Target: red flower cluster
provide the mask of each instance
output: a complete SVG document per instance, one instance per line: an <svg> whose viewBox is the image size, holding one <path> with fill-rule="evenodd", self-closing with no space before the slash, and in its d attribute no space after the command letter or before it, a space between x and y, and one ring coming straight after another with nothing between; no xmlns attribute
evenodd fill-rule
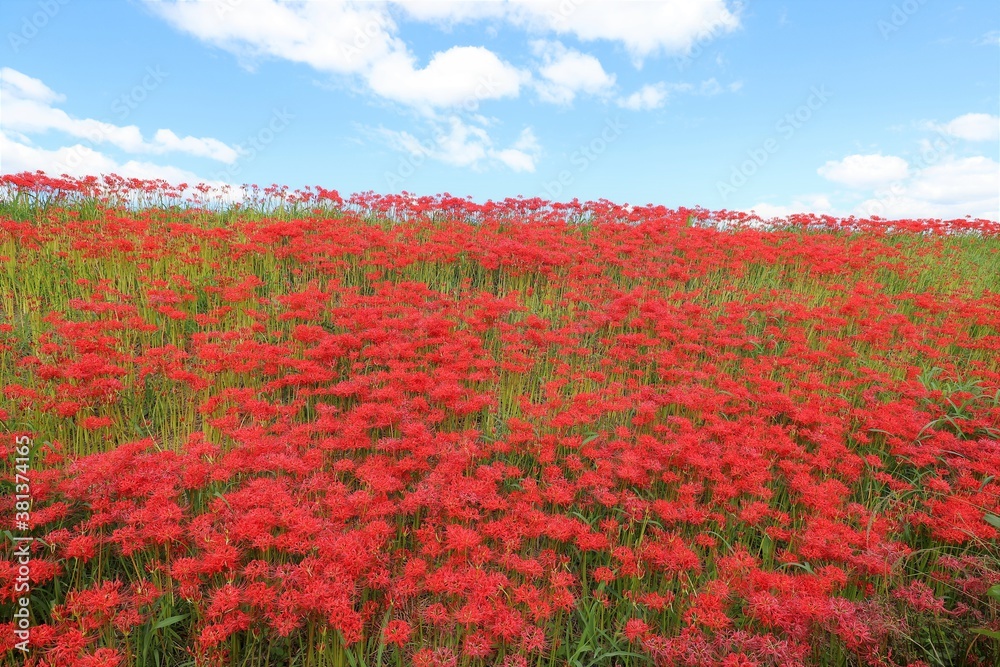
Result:
<svg viewBox="0 0 1000 667"><path fill-rule="evenodd" d="M245 188L238 208L212 209L208 189L112 178L78 180L25 174L2 177L0 375L5 460L12 460L16 435L32 435L31 665L247 664L410 664L427 667L498 664L813 665L992 664L998 645L972 629L998 632L1000 472L1000 298L995 278L1000 228L987 220L889 221L794 216L778 226L738 213L515 199L481 205L454 197L341 196L327 189ZM17 562L0 560L0 603L14 602ZM13 626L0 617L0 653L15 655ZM2 494L0 511L14 517L13 493Z"/></svg>

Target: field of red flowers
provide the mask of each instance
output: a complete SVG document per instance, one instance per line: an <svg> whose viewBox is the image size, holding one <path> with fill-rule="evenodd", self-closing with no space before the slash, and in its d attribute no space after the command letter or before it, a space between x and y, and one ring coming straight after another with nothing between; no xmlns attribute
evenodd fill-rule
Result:
<svg viewBox="0 0 1000 667"><path fill-rule="evenodd" d="M883 221L801 216L770 224L741 213L515 199L481 205L460 198L357 195L345 200L332 190L245 187L237 205L220 206L208 190L117 178L71 180L24 174L0 178L0 406L4 556L0 564L0 662L59 667L221 665L503 667L893 665L998 665L1000 635L1000 225L985 221Z"/></svg>

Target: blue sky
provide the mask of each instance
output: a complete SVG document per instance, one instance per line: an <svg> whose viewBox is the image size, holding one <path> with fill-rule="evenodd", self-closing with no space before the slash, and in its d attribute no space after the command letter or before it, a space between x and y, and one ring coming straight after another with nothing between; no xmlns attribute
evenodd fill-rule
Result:
<svg viewBox="0 0 1000 667"><path fill-rule="evenodd" d="M0 7L0 171L42 170L76 175L109 172L190 182L319 185L337 190L469 195L478 200L522 195L561 200L605 198L624 203L755 210L766 216L802 211L894 217L1000 217L1000 3L986 0L952 3L924 0L821 2L698 0L667 2L601 2L597 0L360 3L259 0L154 1L6 0Z"/></svg>

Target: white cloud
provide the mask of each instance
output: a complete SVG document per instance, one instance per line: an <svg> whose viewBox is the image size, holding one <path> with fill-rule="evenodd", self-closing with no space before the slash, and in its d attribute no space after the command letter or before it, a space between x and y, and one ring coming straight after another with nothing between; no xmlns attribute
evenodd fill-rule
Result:
<svg viewBox="0 0 1000 667"><path fill-rule="evenodd" d="M840 160L827 162L817 170L820 176L832 181L846 185L851 188L863 190L874 189L901 180L907 176L909 168L908 163L902 158L895 156L884 156L880 154L857 154L848 156Z"/></svg>
<svg viewBox="0 0 1000 667"><path fill-rule="evenodd" d="M559 42L536 41L533 45L533 49L537 55L541 56L543 63L538 69L540 80L535 84L542 100L558 104L571 104L578 92L597 96L606 92L615 85L615 76L607 73L597 58L591 55L567 48Z"/></svg>
<svg viewBox="0 0 1000 667"><path fill-rule="evenodd" d="M0 89L13 99L32 101L41 104L50 104L65 101L65 96L54 92L38 79L33 78L9 67L0 68Z"/></svg>
<svg viewBox="0 0 1000 667"><path fill-rule="evenodd" d="M162 179L174 184L185 183L194 184L202 182L217 185L222 184L203 179L190 171L167 165L159 165L144 161L132 160L121 162L88 146L76 144L52 150L41 148L14 138L0 130L0 152L3 156L3 173L14 173L41 170L50 175L66 175L78 177L107 174L116 174L127 178Z"/></svg>
<svg viewBox="0 0 1000 667"><path fill-rule="evenodd" d="M152 141L146 141L137 125L121 126L89 118L79 119L52 105L65 100L64 96L57 94L40 81L10 68L2 68L0 72L0 105L3 109L3 126L6 131L23 136L53 132L61 132L77 139L84 139L93 144L109 144L129 153L163 154L173 152L208 158L226 163L233 163L240 156L237 150L214 138L180 137L169 129L160 129L154 135Z"/></svg>
<svg viewBox="0 0 1000 667"><path fill-rule="evenodd" d="M695 43L738 29L740 8L734 3L732 10L725 0L669 0L658 2L588 2L584 0L554 0L550 2L527 0L509 3L508 20L538 30L572 35L584 41L604 40L622 44L638 65L645 58L663 53L686 53Z"/></svg>
<svg viewBox="0 0 1000 667"><path fill-rule="evenodd" d="M322 2L282 2L278 0L196 0L174 1L146 0L146 6L175 27L209 43L245 58L275 57L306 64L320 71L349 74L365 71L370 65L391 54L405 52L405 46L394 35L396 26L385 5L373 3Z"/></svg>
<svg viewBox="0 0 1000 667"><path fill-rule="evenodd" d="M541 153L541 148L531 128L525 128L515 143L509 148L494 152L494 157L516 172L534 172L537 160Z"/></svg>
<svg viewBox="0 0 1000 667"><path fill-rule="evenodd" d="M516 172L533 172L542 151L531 128L525 128L514 143L506 148L498 148L484 127L463 121L459 116L453 115L441 121L433 121L433 141L422 142L408 132L381 128L376 132L391 148L421 159L429 158L453 166L483 170L489 163L500 163Z"/></svg>
<svg viewBox="0 0 1000 667"><path fill-rule="evenodd" d="M487 132L482 128L464 123L459 117L453 116L447 120L448 130L439 130L435 136L436 148L432 153L433 157L448 164L462 167L478 165L488 154L488 149L492 142Z"/></svg>
<svg viewBox="0 0 1000 667"><path fill-rule="evenodd" d="M959 157L947 152L957 141L940 137L933 141L926 139L919 142L919 155L910 162L899 156L876 154L857 154L823 164L816 172L828 180L849 186L855 193L838 193L838 206L833 206L829 196L821 194L800 196L787 206L762 202L752 208L763 218L784 217L792 213L807 212L839 216L878 217L889 219L954 219L968 217L1000 221L1000 164L994 158L983 156ZM944 125L926 122L920 124L922 128L973 141L997 139L997 117L984 114L965 114Z"/></svg>
<svg viewBox="0 0 1000 667"><path fill-rule="evenodd" d="M970 215L977 218L1000 220L1000 164L991 158L980 156L961 158L951 158L922 169L911 178L876 193L857 207L856 212L860 215L876 215L888 218L960 218Z"/></svg>
<svg viewBox="0 0 1000 667"><path fill-rule="evenodd" d="M383 140L393 149L397 151L408 153L415 156L430 156L434 151L434 145L430 144L425 146L421 141L411 134L405 131L390 130L385 128L379 128L373 131L363 127L365 131L373 133Z"/></svg>
<svg viewBox="0 0 1000 667"><path fill-rule="evenodd" d="M417 66L416 58L396 35L398 28L386 4L379 3L319 2L281 2L277 0L246 0L231 7L223 0L147 1L151 9L176 27L248 61L262 57L274 57L305 64L321 72L360 77L375 94L387 99L423 109L449 107L491 99L518 96L520 85L531 76L504 62L492 52L482 46L456 46L434 54L424 69ZM424 3L408 9L412 15L423 20L441 20L451 17L466 19L480 16L481 12L461 3Z"/></svg>
<svg viewBox="0 0 1000 667"><path fill-rule="evenodd" d="M455 23L503 17L508 10L504 2L493 0L482 0L471 2L467 0L407 0L394 3L411 18L424 22L434 22L448 25Z"/></svg>
<svg viewBox="0 0 1000 667"><path fill-rule="evenodd" d="M863 200L855 205L834 206L826 194L799 195L788 205L778 205L762 201L751 208L763 219L783 218L795 213L811 213L844 216L850 214L860 217L876 216L888 219L952 219L970 217L1000 221L1000 164L991 158L977 156L962 158L947 157L932 165L908 170L909 175L894 182L871 188Z"/></svg>
<svg viewBox="0 0 1000 667"><path fill-rule="evenodd" d="M650 84L645 85L637 91L628 96L618 100L618 105L623 108L635 111L655 109L663 106L666 102L669 95L666 84L662 83Z"/></svg>
<svg viewBox="0 0 1000 667"><path fill-rule="evenodd" d="M168 129L158 129L154 135L153 142L149 143L149 152L160 154L168 152L180 152L196 156L208 158L226 163L233 163L239 156L239 151L214 138L198 138L190 136L180 137Z"/></svg>
<svg viewBox="0 0 1000 667"><path fill-rule="evenodd" d="M430 1L396 0L395 5L413 19L447 24L488 19L500 19L540 34L550 33L571 35L585 41L603 40L620 43L636 61L661 53L685 53L694 45L735 30L740 26L741 3L722 0L664 0L644 2L593 2L586 0L522 0L466 2L452 0Z"/></svg>
<svg viewBox="0 0 1000 667"><path fill-rule="evenodd" d="M937 218L952 219L969 216L1000 221L1000 164L991 158L981 156L961 158L948 157L935 164L916 169L907 165L903 159L890 156L850 156L842 161L825 165L821 170L832 164L830 171L836 171L855 162L861 165L857 171L849 171L858 187L869 192L862 201L854 206L846 206L847 212L861 217L877 216L889 219ZM752 207L762 218L783 217L793 213L810 212L820 214L845 215L844 209L837 211L827 195L802 195L786 206L763 202ZM883 160L851 161L855 157L879 157ZM885 180L886 175L894 170L900 177L890 181ZM866 186L862 184L866 172L869 176Z"/></svg>
<svg viewBox="0 0 1000 667"><path fill-rule="evenodd" d="M958 117L947 123L941 128L945 133L960 139L971 141L989 141L996 142L1000 136L1000 117L984 113L969 113Z"/></svg>
<svg viewBox="0 0 1000 667"><path fill-rule="evenodd" d="M453 0L381 3L326 2L285 2L278 0L145 0L151 10L171 24L205 42L234 53L250 66L259 57L274 57L302 63L322 72L361 77L376 95L419 107L447 107L478 99L518 96L519 85L530 78L483 47L456 46L434 55L425 69L418 69L415 58L398 35L399 27L393 17L394 10L413 20L446 24L466 21L501 20L534 33L568 35L587 41L600 40L621 43L637 63L657 53L685 53L695 44L739 28L740 3L729 6L726 0L673 0L605 3L580 0L489 0L481 2L457 2ZM570 51L556 61L543 63L541 90L554 101L564 102L580 92L594 93L612 86L613 80L593 57ZM483 87L484 80L495 88Z"/></svg>
<svg viewBox="0 0 1000 667"><path fill-rule="evenodd" d="M949 160L940 164L926 167L918 173L909 185L908 190L915 196L928 201L950 204L976 200L980 198L996 198L1000 189L1000 165L992 159L982 156Z"/></svg>
<svg viewBox="0 0 1000 667"><path fill-rule="evenodd" d="M518 96L521 83L529 75L502 61L492 52L482 47L455 47L435 55L424 69L415 68L413 56L403 53L395 53L374 64L369 75L368 83L376 93L386 98L416 106L444 107L475 104L482 100Z"/></svg>

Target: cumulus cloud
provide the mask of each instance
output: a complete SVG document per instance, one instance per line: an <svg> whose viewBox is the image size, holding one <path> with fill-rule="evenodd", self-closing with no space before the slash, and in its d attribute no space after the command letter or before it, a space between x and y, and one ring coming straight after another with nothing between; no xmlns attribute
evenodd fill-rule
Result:
<svg viewBox="0 0 1000 667"><path fill-rule="evenodd" d="M533 171L541 150L529 129L511 146L496 146L479 119L466 117L484 101L519 97L524 88L535 90L543 101L568 105L581 95L611 96L616 79L595 56L567 47L557 40L563 36L585 42L604 42L618 45L639 68L647 58L663 54L687 54L697 45L740 28L741 0L654 0L650 2L601 3L582 0L485 0L477 3L448 0L393 0L377 3L337 1L297 2L281 0L143 0L151 13L194 38L235 55L245 67L252 69L260 59L271 58L300 63L322 73L343 77L347 82L376 97L409 106L434 127L434 140L425 148L410 133L385 131L382 138L399 150L410 152L419 149L445 163L479 168L492 162L519 171ZM483 45L458 43L419 57L400 36L403 22L434 23L445 29L455 24L488 21L517 28L536 38L538 60L529 66L511 64ZM653 108L663 104L670 88L657 83L619 101L626 108ZM712 79L693 92L712 95L724 89ZM183 141L165 141L164 145L194 147Z"/></svg>
<svg viewBox="0 0 1000 667"><path fill-rule="evenodd" d="M483 47L454 47L434 56L425 68L416 68L413 56L403 53L393 54L373 65L369 77L369 84L374 92L386 98L415 106L444 107L463 105L472 106L483 100L517 96L521 84L528 76Z"/></svg>
<svg viewBox="0 0 1000 667"><path fill-rule="evenodd" d="M739 28L741 5L721 0L665 0L653 2L600 3L581 0L488 0L481 2L431 1L379 3L327 2L283 2L279 0L243 0L237 3L220 0L145 0L151 11L178 29L240 57L248 65L260 57L275 57L307 65L319 71L359 77L377 95L414 106L444 107L468 100L515 96L527 77L484 47L456 46L434 55L423 69L398 35L397 16L418 21L447 24L488 19L502 21L539 35L569 35L584 41L600 40L621 44L639 65L643 59L661 53L686 53L698 42ZM600 91L612 85L615 78L605 72L595 57L575 51L566 51L541 65L539 90L546 99L564 104L580 92ZM489 77L497 77L497 89L484 97L475 92Z"/></svg>
<svg viewBox="0 0 1000 667"><path fill-rule="evenodd" d="M540 40L533 44L533 51L542 58L542 63L538 70L539 80L536 85L540 98L546 101L558 104L570 104L578 94L600 95L610 90L615 85L615 75L607 73L597 58L566 47L559 42L548 42Z"/></svg>
<svg viewBox="0 0 1000 667"><path fill-rule="evenodd" d="M984 155L964 158L949 158L919 170L909 179L894 184L875 193L855 208L858 215L876 215L889 218L960 218L969 215L978 218L1000 220L1000 164Z"/></svg>
<svg viewBox="0 0 1000 667"><path fill-rule="evenodd" d="M958 117L947 123L940 128L944 133L957 138L969 141L989 141L996 142L1000 137L1000 116L983 113L969 113Z"/></svg>
<svg viewBox="0 0 1000 667"><path fill-rule="evenodd" d="M386 6L380 3L316 2L289 3L276 0L194 0L174 1L146 0L146 7L176 28L192 35L203 41L247 59L263 57L274 57L308 65L320 71L348 74L363 72L372 64L392 54L405 52L405 46L395 35L396 25Z"/></svg>
<svg viewBox="0 0 1000 667"><path fill-rule="evenodd" d="M760 203L753 208L763 217L782 217L791 213L808 212L865 217L877 216L889 219L922 218L937 218L950 219L971 217L1000 221L1000 164L994 158L985 156L956 156L948 151L957 142L939 137L936 142L920 141L921 152L909 162L902 157L882 154L850 155L840 160L826 162L817 172L828 180L848 186L856 192L849 194L839 193L840 206L834 207L827 195L798 196L789 206ZM989 127L973 114L966 114L943 126L927 126L943 132L950 126L952 136L963 136L971 140L982 136Z"/></svg>
<svg viewBox="0 0 1000 667"><path fill-rule="evenodd" d="M428 110L518 95L521 83L531 76L506 63L483 46L456 46L434 54L424 68L419 66L416 58L397 35L398 28L387 4L377 3L315 2L289 3L276 0L246 0L232 7L218 0L193 0L182 2L147 2L151 9L175 27L213 45L233 53L245 61L263 57L274 57L304 64L322 72L360 77L376 96ZM430 3L410 10L427 20L454 16L462 18L480 15L462 3Z"/></svg>
<svg viewBox="0 0 1000 667"><path fill-rule="evenodd" d="M602 40L620 44L638 61L662 53L686 53L696 44L739 29L743 3L723 0L663 0L647 2L591 2L587 0L489 0L477 2L464 2L452 0L428 1L397 0L394 4L412 19L446 24L488 19L501 20L537 33L552 33L571 36L584 41Z"/></svg>
<svg viewBox="0 0 1000 667"><path fill-rule="evenodd" d="M688 52L697 42L734 31L740 26L740 3L728 3L724 0L669 0L658 2L588 2L584 0L556 0L549 2L537 2L533 0L522 0L508 3L507 20L532 29L570 35L584 41L607 41L621 44L639 65L646 58L660 54L680 54Z"/></svg>
<svg viewBox="0 0 1000 667"><path fill-rule="evenodd" d="M531 128L525 128L521 133L518 139L511 147L493 152L493 156L512 170L516 172L534 172L538 158L541 153L541 148Z"/></svg>
<svg viewBox="0 0 1000 667"><path fill-rule="evenodd" d="M410 18L418 21L439 23L447 25L484 19L501 18L510 10L506 2L494 0L482 0L471 2L467 0L405 0L407 1L393 3Z"/></svg>
<svg viewBox="0 0 1000 667"><path fill-rule="evenodd" d="M44 149L24 140L13 137L0 130L0 152L3 156L3 173L14 173L41 170L51 175L65 174L76 177L105 174L117 174L124 177L148 179L163 179L173 184L206 182L211 185L220 186L224 184L214 181L207 181L191 171L168 165L162 165L140 160L121 161L82 143L53 149Z"/></svg>
<svg viewBox="0 0 1000 667"><path fill-rule="evenodd" d="M1000 164L990 158L980 156L950 160L919 171L911 178L890 185L870 194L858 204L844 208L834 207L828 195L804 195L795 197L790 205L780 205L767 202L758 203L749 209L764 219L783 218L795 213L811 213L841 216L852 214L862 218L876 216L889 219L952 219L970 217L996 221L1000 220Z"/></svg>
<svg viewBox="0 0 1000 667"><path fill-rule="evenodd" d="M76 118L53 105L65 101L65 97L54 92L39 80L7 67L0 69L0 105L3 109L3 127L8 132L22 137L59 131L76 139L83 139L92 144L108 144L129 153L163 154L168 153L182 153L228 163L234 162L239 156L238 150L216 139L189 136L181 137L169 129L158 129L150 140L145 139L137 125L122 126L89 118Z"/></svg>
<svg viewBox="0 0 1000 667"><path fill-rule="evenodd" d="M839 160L827 162L816 171L828 180L861 190L878 188L906 177L909 169L908 161L896 156L884 156L880 154L854 154Z"/></svg>
<svg viewBox="0 0 1000 667"><path fill-rule="evenodd" d="M55 92L38 79L31 77L9 67L5 67L0 70L0 90L4 94L9 96L8 100L22 100L31 101L41 104L51 104L65 101L65 96Z"/></svg>

